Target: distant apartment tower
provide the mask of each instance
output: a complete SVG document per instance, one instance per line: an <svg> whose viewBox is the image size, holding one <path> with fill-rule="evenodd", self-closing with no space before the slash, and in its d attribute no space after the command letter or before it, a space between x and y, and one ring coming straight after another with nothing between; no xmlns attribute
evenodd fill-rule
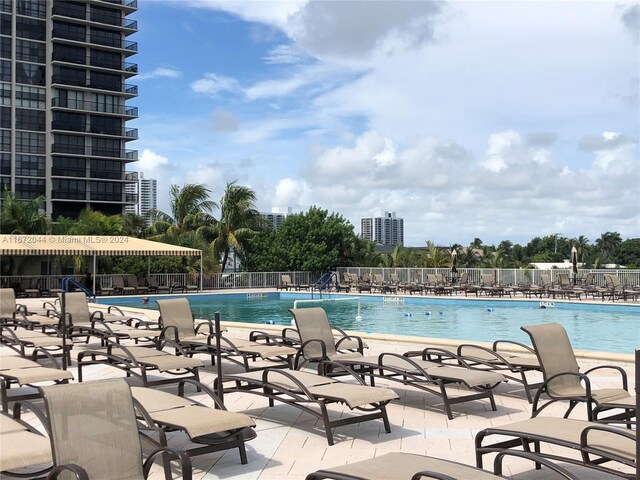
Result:
<svg viewBox="0 0 640 480"><path fill-rule="evenodd" d="M384 212L384 216L378 217L369 217L361 218L361 237L374 242L380 245L396 245L404 243L404 222L402 218L396 218L396 212Z"/></svg>
<svg viewBox="0 0 640 480"><path fill-rule="evenodd" d="M272 230L277 232L281 227L287 216L292 214L292 208L288 206L286 214L276 211L279 209L273 208L271 213L266 213L262 212L260 213L263 218L266 219Z"/></svg>
<svg viewBox="0 0 640 480"><path fill-rule="evenodd" d="M129 182L125 187L125 192L127 200L135 203L125 207L125 212L132 212L142 216L147 217L150 210L157 209L157 179L145 179L143 173L135 172L127 172L125 176Z"/></svg>
<svg viewBox="0 0 640 480"><path fill-rule="evenodd" d="M137 44L126 39L137 30L137 22L127 17L137 10L137 0L0 0L0 195L6 187L19 199L25 200L44 195L46 213L54 219L60 215L74 218L87 207L109 214L121 214L128 202L125 192L125 165L137 160L137 151L125 149L127 142L137 139L137 130L126 126L126 121L137 118L137 108L125 104L137 95L137 87L126 82L137 73L137 65L127 60L137 52Z"/></svg>

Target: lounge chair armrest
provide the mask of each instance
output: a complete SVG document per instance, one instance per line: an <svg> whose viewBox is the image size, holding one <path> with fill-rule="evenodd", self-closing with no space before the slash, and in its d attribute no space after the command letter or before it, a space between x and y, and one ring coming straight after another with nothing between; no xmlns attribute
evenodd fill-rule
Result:
<svg viewBox="0 0 640 480"><path fill-rule="evenodd" d="M599 424L588 425L581 433L580 438L580 448L586 462L589 463L588 455L593 454L605 458L626 462L626 460L617 453L617 447L620 441L625 439L635 444L636 438L636 431ZM611 449L603 448L602 443L602 437L600 434L597 444L590 444L589 440L592 432L603 432L611 434L613 440Z"/></svg>
<svg viewBox="0 0 640 480"><path fill-rule="evenodd" d="M358 352L363 353L364 349L364 345L361 337L353 335L346 335L336 342L335 346L336 350L339 350L342 343L349 340L356 340L358 345L357 350Z"/></svg>
<svg viewBox="0 0 640 480"><path fill-rule="evenodd" d="M522 343L514 341L508 340L498 340L493 342L492 349L493 351L499 353L499 345L505 344L506 345L516 346L525 350L529 353L536 355L535 351L532 347Z"/></svg>
<svg viewBox="0 0 640 480"><path fill-rule="evenodd" d="M390 370L395 370L397 369L384 365L384 357L393 357L401 359L407 363L407 365L414 369L418 372L418 376L430 379L432 379L431 375L428 374L424 368L411 359L410 357L421 356L421 352L408 352L404 354L399 354L390 352L386 352L379 355L378 360L378 368ZM402 373L408 377L412 377L414 375L412 373L404 372ZM412 353L417 353L417 355L407 355Z"/></svg>
<svg viewBox="0 0 640 480"><path fill-rule="evenodd" d="M431 471L422 471L414 474L411 478L411 480L419 480L423 478L426 478L440 480L457 480L456 478L442 473Z"/></svg>
<svg viewBox="0 0 640 480"><path fill-rule="evenodd" d="M62 369L59 363L49 350L47 350L41 347L34 348L31 356L33 361L37 363L37 358L42 355L46 357L57 369ZM72 345L67 345L70 347Z"/></svg>
<svg viewBox="0 0 640 480"><path fill-rule="evenodd" d="M74 464L65 464L54 467L49 473L45 479L48 480L58 479L61 474L65 472L70 472L78 480L89 480L89 477L87 473L83 468L78 465Z"/></svg>
<svg viewBox="0 0 640 480"><path fill-rule="evenodd" d="M462 344L457 347L456 353L458 356L464 358L469 365L469 366L476 367L482 365L490 369L497 367L495 362L499 362L511 370L513 370L515 367L511 365L509 361L498 352L494 350L479 345L469 344ZM479 350L487 354L488 358L485 358L474 356L473 350ZM465 350L470 350L471 352L465 353Z"/></svg>
<svg viewBox="0 0 640 480"><path fill-rule="evenodd" d="M285 343L285 339L282 336L274 335L268 332L259 330L254 330L249 333L249 341L260 342L265 341L263 342L269 345L282 345Z"/></svg>
<svg viewBox="0 0 640 480"><path fill-rule="evenodd" d="M177 327L173 326L168 326L161 329L159 337L160 339L164 339L169 338L174 341L179 342L179 335Z"/></svg>
<svg viewBox="0 0 640 480"><path fill-rule="evenodd" d="M557 473L563 478L567 480L579 480L581 479L552 461L534 453L508 449L508 450L500 450L494 460L494 473L497 475L502 475L502 467L505 456L511 456L529 460L537 464L543 465L553 471Z"/></svg>
<svg viewBox="0 0 640 480"><path fill-rule="evenodd" d="M628 380L626 371L621 367L614 365L601 365L589 369L584 372L585 375L589 375L591 372L602 369L611 369L615 370L620 374L622 381L623 388L628 391Z"/></svg>
<svg viewBox="0 0 640 480"><path fill-rule="evenodd" d="M176 355L188 356L185 351L179 343L170 339L159 339L156 343L156 348L159 350L164 350L164 348L168 346L176 351Z"/></svg>
<svg viewBox="0 0 640 480"><path fill-rule="evenodd" d="M426 347L422 352L422 360L436 361L440 363L445 363L446 360L454 360L460 365L470 368L468 364L464 359L464 358L449 350L443 348L431 347Z"/></svg>
<svg viewBox="0 0 640 480"><path fill-rule="evenodd" d="M214 335L215 333L215 328L213 322L209 319L203 319L200 323L196 324L194 320L194 324L197 325L194 330L196 334L199 334L201 329L206 328L208 329L207 335Z"/></svg>
<svg viewBox="0 0 640 480"><path fill-rule="evenodd" d="M92 320L97 319L100 321L104 321L104 314L101 310L97 310L95 311L90 313L90 321L94 321Z"/></svg>
<svg viewBox="0 0 640 480"><path fill-rule="evenodd" d="M345 364L338 361L332 360L322 360L318 365L318 374L325 376L329 373L333 372L337 370L342 371L351 376L362 385L367 385L362 379L355 371Z"/></svg>
<svg viewBox="0 0 640 480"><path fill-rule="evenodd" d="M281 335L285 343L285 344L294 345L299 345L300 341L297 329L289 327L285 327L282 331ZM288 336L291 334L295 334L295 337Z"/></svg>
<svg viewBox="0 0 640 480"><path fill-rule="evenodd" d="M143 465L143 469L144 477L147 478L152 467L156 457L161 454L168 454L178 458L181 468L182 480L192 480L192 463L190 457L185 451L168 447L161 447L150 453Z"/></svg>
<svg viewBox="0 0 640 480"><path fill-rule="evenodd" d="M205 392L214 402L217 409L223 410L227 410L224 404L213 390L203 383L193 379L182 379L178 384L178 395L183 398L185 394L185 385L190 384L194 385L197 390Z"/></svg>
<svg viewBox="0 0 640 480"><path fill-rule="evenodd" d="M116 311L119 314L125 316L125 315L121 308L117 306L113 305L107 308L107 312L112 314L112 310Z"/></svg>
<svg viewBox="0 0 640 480"><path fill-rule="evenodd" d="M317 339L311 339L301 344L300 348L298 349L302 352L304 357L304 351L305 347L316 343L319 343L321 348L321 357L319 358L313 357L315 358L310 358L307 360L319 360L326 359L327 357L326 344L323 340Z"/></svg>
<svg viewBox="0 0 640 480"><path fill-rule="evenodd" d="M16 307L15 312L18 313L22 313L26 315L28 310L27 311L27 306L24 304L16 304L15 307Z"/></svg>
<svg viewBox="0 0 640 480"><path fill-rule="evenodd" d="M585 373L569 372L564 372L552 376L546 379L546 380L542 385L547 387L547 395L551 398L556 399L565 398L569 397L565 395L555 395L551 394L548 390L548 385L553 381L558 379L562 377L571 376L579 378L580 380L584 382L585 393L584 398L587 399L591 398L591 384L590 380ZM544 389L541 389L537 392L539 393Z"/></svg>

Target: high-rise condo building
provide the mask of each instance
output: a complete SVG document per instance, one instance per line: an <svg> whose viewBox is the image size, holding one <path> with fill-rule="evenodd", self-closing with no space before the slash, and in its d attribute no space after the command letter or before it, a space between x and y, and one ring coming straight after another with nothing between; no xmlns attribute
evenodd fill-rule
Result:
<svg viewBox="0 0 640 480"><path fill-rule="evenodd" d="M369 217L361 218L361 237L374 242L380 245L396 245L404 243L404 222L402 218L396 218L396 212L384 212L384 216L378 217Z"/></svg>
<svg viewBox="0 0 640 480"><path fill-rule="evenodd" d="M134 204L125 206L125 212L131 212L148 218L149 211L153 209L157 209L157 179L145 179L143 172L126 172L126 177L130 182L125 187L125 192L128 199L135 202ZM150 224L149 218L148 223Z"/></svg>
<svg viewBox="0 0 640 480"><path fill-rule="evenodd" d="M279 212L277 208L272 208L272 212L270 213L261 212L260 214L268 223L270 227L273 231L278 231L287 217L292 214L292 207L287 207L287 213L283 213Z"/></svg>
<svg viewBox="0 0 640 480"><path fill-rule="evenodd" d="M137 130L126 126L127 121L137 118L137 109L125 103L137 95L137 87L127 81L137 73L137 65L128 61L137 51L137 44L126 38L137 31L137 22L127 17L137 10L137 0L95 0L73 1L51 0L0 0L0 186L3 193L6 187L20 199L30 199L43 195L46 199L46 213L54 219L61 215L74 218L86 207L109 214L121 214L126 204L132 203L125 193L125 164L137 161L137 151L126 148L127 142L137 139Z"/></svg>

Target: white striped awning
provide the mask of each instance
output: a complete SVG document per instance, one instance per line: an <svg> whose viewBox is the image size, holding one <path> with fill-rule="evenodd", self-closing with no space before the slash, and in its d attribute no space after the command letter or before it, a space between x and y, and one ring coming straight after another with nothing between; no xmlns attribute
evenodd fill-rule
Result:
<svg viewBox="0 0 640 480"><path fill-rule="evenodd" d="M100 256L202 256L202 251L195 249L125 236L93 236L71 235L0 235L0 255L33 255Z"/></svg>

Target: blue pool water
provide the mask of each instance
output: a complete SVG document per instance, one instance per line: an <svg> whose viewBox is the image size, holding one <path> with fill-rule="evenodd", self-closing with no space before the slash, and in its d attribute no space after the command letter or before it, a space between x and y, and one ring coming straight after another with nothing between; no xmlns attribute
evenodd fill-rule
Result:
<svg viewBox="0 0 640 480"><path fill-rule="evenodd" d="M548 322L557 322L565 326L574 348L597 351L631 354L640 346L640 306L631 306L604 304L553 303L542 310L540 302L516 301L470 300L419 298L405 298L403 303L385 301L382 296L362 296L358 320L358 301L336 301L320 303L300 303L298 307L321 306L326 310L332 325L345 329L364 332L466 340L491 341L498 339L506 339L530 343L527 335L520 330L520 326ZM188 297L193 313L199 318L213 318L214 312L219 311L222 320L260 324L271 323L285 327L291 325L291 316L288 311L297 299L310 299L310 294L270 293L266 294L212 294L192 295ZM99 303L157 309L155 299L164 297L151 295L149 304L142 304L141 297L100 298ZM332 299L349 297L333 295Z"/></svg>

